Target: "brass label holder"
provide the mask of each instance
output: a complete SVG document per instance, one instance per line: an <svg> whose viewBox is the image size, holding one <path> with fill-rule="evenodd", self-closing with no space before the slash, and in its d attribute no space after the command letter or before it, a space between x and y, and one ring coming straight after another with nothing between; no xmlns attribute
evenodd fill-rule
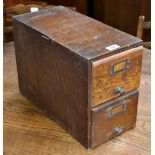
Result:
<svg viewBox="0 0 155 155"><path fill-rule="evenodd" d="M128 59L124 59L124 60L111 64L112 69L112 73L110 74L114 74L124 70L128 68Z"/></svg>
<svg viewBox="0 0 155 155"><path fill-rule="evenodd" d="M111 117L117 114L119 114L125 112L125 111L127 107L127 103L130 101L127 100L125 100L113 106L109 107L107 111L108 111L108 117Z"/></svg>

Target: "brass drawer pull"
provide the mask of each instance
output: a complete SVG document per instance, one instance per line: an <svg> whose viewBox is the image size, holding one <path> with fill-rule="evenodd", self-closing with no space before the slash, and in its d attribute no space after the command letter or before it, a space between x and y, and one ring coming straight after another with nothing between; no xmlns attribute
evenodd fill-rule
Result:
<svg viewBox="0 0 155 155"><path fill-rule="evenodd" d="M111 64L112 69L112 73L110 74L114 74L124 70L128 68L128 59L126 59L122 60L122 61Z"/></svg>
<svg viewBox="0 0 155 155"><path fill-rule="evenodd" d="M125 90L124 90L123 86L119 86L113 90L114 94L116 93L120 93L120 95L121 95L125 94Z"/></svg>
<svg viewBox="0 0 155 155"><path fill-rule="evenodd" d="M122 102L110 107L109 107L107 111L108 111L108 117L112 117L112 116L120 113L125 112L126 108L127 108L127 104L129 101L130 100L126 100L122 101Z"/></svg>
<svg viewBox="0 0 155 155"><path fill-rule="evenodd" d="M121 126L118 126L112 129L112 133L116 135L122 133L124 128L124 127L120 125Z"/></svg>

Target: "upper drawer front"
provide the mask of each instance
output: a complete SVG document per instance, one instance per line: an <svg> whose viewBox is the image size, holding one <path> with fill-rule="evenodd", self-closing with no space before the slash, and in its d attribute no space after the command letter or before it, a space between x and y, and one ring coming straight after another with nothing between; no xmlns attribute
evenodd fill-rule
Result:
<svg viewBox="0 0 155 155"><path fill-rule="evenodd" d="M136 47L138 48L131 49L127 51L111 56L107 58L92 62L91 86L91 95L90 93L91 99L91 106L95 106L111 99L121 95L134 89L139 87L141 71L142 59L142 53L143 47Z"/></svg>
<svg viewBox="0 0 155 155"><path fill-rule="evenodd" d="M113 100L107 102L94 108L92 108L91 115L92 119L91 138L91 146L94 147L110 139L111 138L121 134L122 133L126 130L127 130L135 126L137 111L138 95L138 91L137 89Z"/></svg>

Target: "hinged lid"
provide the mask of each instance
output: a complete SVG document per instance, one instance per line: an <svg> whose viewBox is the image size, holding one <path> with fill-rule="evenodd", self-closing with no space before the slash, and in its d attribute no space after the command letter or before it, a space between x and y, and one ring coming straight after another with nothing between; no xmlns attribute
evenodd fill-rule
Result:
<svg viewBox="0 0 155 155"><path fill-rule="evenodd" d="M111 27L91 18L61 6L53 8L32 13L28 13L23 15L15 16L14 19L19 21L26 25L31 27L36 30L40 32L52 40L71 50L73 52L87 60L93 59L108 54L114 54L114 51L121 52L126 49L129 49L142 44L142 41L130 35Z"/></svg>

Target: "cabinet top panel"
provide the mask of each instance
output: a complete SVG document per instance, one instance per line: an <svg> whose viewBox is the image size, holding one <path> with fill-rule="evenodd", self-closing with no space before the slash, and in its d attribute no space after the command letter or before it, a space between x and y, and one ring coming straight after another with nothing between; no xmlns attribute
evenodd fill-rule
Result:
<svg viewBox="0 0 155 155"><path fill-rule="evenodd" d="M142 41L133 36L132 36L100 22L96 20L69 9L62 6L57 6L59 7L54 7L49 9L43 10L37 12L22 14L24 15L19 15L14 17L14 21L18 21L38 31L50 39L51 43L56 42L69 49L76 54L81 57L87 60L95 59L99 57L116 54L114 53L118 52L122 52L127 49L142 45Z"/></svg>

